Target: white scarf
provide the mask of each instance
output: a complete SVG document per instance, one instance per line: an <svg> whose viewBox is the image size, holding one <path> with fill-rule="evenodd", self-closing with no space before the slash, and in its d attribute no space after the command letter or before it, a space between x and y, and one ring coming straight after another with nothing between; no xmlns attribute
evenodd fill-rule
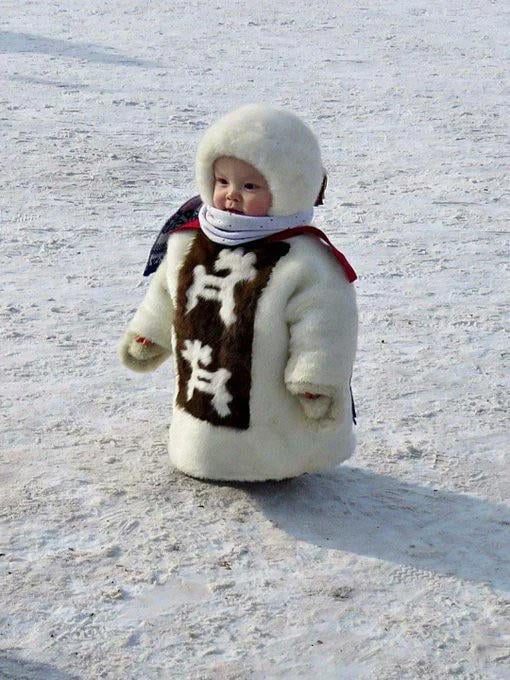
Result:
<svg viewBox="0 0 510 680"><path fill-rule="evenodd" d="M313 209L286 216L251 216L241 215L220 210L205 204L201 208L198 216L201 229L210 240L220 244L233 246L263 238L293 227L310 225L313 219Z"/></svg>

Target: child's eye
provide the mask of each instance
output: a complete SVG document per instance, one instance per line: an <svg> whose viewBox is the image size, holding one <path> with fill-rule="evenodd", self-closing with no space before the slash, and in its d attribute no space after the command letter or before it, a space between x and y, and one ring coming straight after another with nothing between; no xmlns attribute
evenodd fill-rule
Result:
<svg viewBox="0 0 510 680"><path fill-rule="evenodd" d="M221 185L227 185L227 180L226 180L222 178L216 178L216 183L220 184Z"/></svg>
<svg viewBox="0 0 510 680"><path fill-rule="evenodd" d="M253 183L245 183L245 185L244 185L247 190L253 190L257 188L257 185Z"/></svg>

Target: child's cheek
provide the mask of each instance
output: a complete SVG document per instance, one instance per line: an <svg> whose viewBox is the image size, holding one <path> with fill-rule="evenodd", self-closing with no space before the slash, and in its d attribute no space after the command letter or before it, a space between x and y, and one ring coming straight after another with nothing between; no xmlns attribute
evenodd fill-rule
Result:
<svg viewBox="0 0 510 680"><path fill-rule="evenodd" d="M217 208L218 209L222 209L224 204L224 202L223 193L221 189L215 188L214 192L213 193L213 207Z"/></svg>

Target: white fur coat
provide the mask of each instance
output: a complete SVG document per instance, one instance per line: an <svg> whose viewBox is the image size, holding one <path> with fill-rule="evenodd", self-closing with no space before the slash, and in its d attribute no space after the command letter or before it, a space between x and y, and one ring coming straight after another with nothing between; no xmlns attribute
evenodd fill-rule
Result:
<svg viewBox="0 0 510 680"><path fill-rule="evenodd" d="M177 377L169 439L170 460L180 471L199 478L249 481L285 478L326 469L349 458L356 446L352 426L350 383L357 342L357 314L355 290L336 260L316 238L302 234L277 244L280 250L257 271L258 262L267 257L261 249L253 251L242 246L234 250L206 242L197 250L197 239L208 241L200 232L181 232L170 236L168 250L122 340L119 351L124 364L136 371L153 370L172 354ZM319 420L307 417L297 395L306 391L330 396L328 412ZM160 355L147 361L131 356L128 349L135 335L144 336L162 347ZM249 301L258 295L255 306Z"/></svg>

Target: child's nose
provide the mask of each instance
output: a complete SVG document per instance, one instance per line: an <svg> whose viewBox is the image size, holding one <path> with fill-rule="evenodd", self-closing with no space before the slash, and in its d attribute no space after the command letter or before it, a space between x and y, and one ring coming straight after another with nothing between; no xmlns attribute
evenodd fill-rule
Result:
<svg viewBox="0 0 510 680"><path fill-rule="evenodd" d="M239 200L240 196L240 193L238 189L232 186L228 189L227 195L227 199L234 200Z"/></svg>

